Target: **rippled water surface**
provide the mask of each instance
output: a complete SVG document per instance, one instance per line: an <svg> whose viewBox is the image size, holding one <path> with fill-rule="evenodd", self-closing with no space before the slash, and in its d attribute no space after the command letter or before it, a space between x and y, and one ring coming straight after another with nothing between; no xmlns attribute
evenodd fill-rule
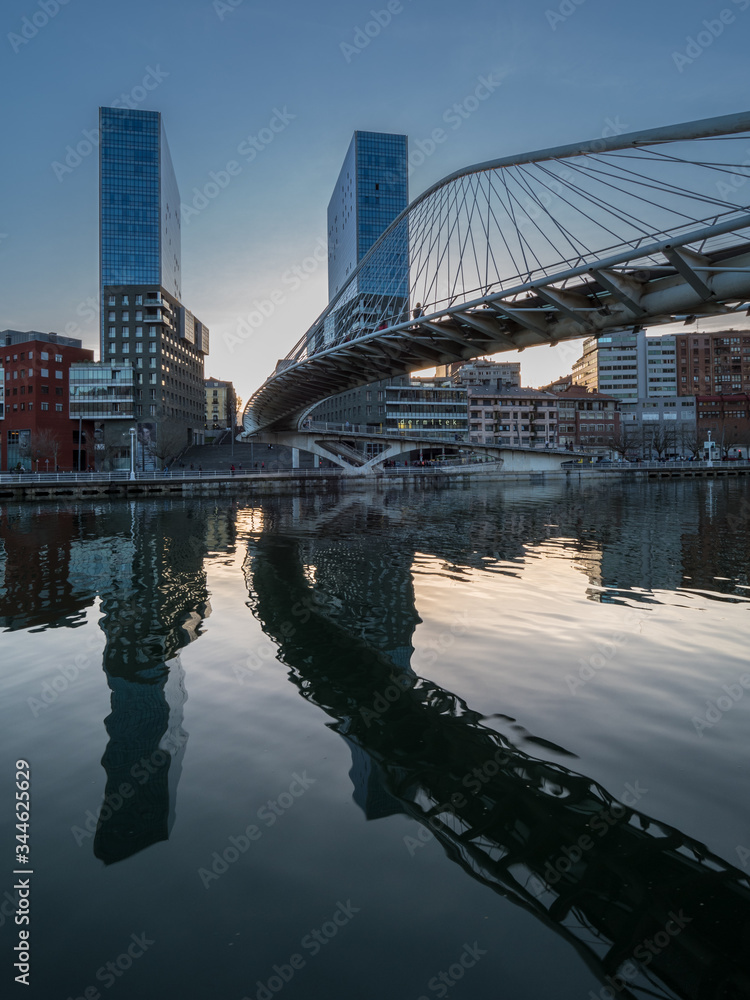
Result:
<svg viewBox="0 0 750 1000"><path fill-rule="evenodd" d="M713 482L493 484L439 491L388 491L230 502L201 500L0 507L1 802L0 931L2 994L47 999L199 1000L499 998L673 997L736 1000L750 996L750 665L748 653L750 490L743 479ZM14 785L17 759L31 763L29 925L16 926ZM24 926L30 930L30 988L14 984L13 949Z"/></svg>

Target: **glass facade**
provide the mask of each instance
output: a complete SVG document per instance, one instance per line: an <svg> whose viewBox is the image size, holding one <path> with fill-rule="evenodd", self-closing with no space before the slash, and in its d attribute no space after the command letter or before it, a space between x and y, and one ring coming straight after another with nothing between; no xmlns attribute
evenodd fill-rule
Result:
<svg viewBox="0 0 750 1000"><path fill-rule="evenodd" d="M417 436L442 435L447 432L452 439L465 441L468 428L467 389L455 388L448 385L437 386L411 381L407 386L389 385L386 390L386 433L406 432Z"/></svg>
<svg viewBox="0 0 750 1000"><path fill-rule="evenodd" d="M356 132L357 220L357 260L361 259L395 218L408 206L408 193L407 137L403 135L363 132Z"/></svg>
<svg viewBox="0 0 750 1000"><path fill-rule="evenodd" d="M181 260L179 194L160 113L104 107L100 110L100 213L101 287L144 284L162 285L179 299Z"/></svg>
<svg viewBox="0 0 750 1000"><path fill-rule="evenodd" d="M359 262L386 229L408 205L408 180L407 137L403 135L356 131L348 150L328 208L329 301L339 292ZM380 286L360 290L384 294L394 294L394 282L405 285L407 261L405 257L403 273L391 276L386 284L381 279Z"/></svg>
<svg viewBox="0 0 750 1000"><path fill-rule="evenodd" d="M86 420L115 418L132 419L134 415L134 371L130 365L98 363L75 363L70 366L69 385L71 418L81 418Z"/></svg>
<svg viewBox="0 0 750 1000"><path fill-rule="evenodd" d="M403 228L390 242L387 261L373 261L347 286L351 276L358 264L392 222L408 206L408 143L405 135L356 131L348 150L328 208L328 257L329 301L347 287L334 312L326 318L325 328L315 332L314 351L333 341L348 339L406 318L408 301L409 254L408 249L408 221L404 219Z"/></svg>

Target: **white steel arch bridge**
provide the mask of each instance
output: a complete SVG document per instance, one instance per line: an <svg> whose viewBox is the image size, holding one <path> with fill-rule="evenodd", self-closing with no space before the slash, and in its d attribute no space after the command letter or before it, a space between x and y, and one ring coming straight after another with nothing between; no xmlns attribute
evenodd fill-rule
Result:
<svg viewBox="0 0 750 1000"><path fill-rule="evenodd" d="M243 435L298 430L312 407L328 396L384 378L483 355L599 335L607 331L748 310L750 290L750 111L501 158L454 172L421 194L396 218L355 269L344 287L246 404Z"/></svg>

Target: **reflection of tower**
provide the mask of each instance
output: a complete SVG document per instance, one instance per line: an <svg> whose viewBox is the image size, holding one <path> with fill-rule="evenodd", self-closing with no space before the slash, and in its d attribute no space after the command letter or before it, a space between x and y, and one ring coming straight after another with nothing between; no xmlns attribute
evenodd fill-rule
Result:
<svg viewBox="0 0 750 1000"><path fill-rule="evenodd" d="M360 636L370 646L386 654L399 672L411 672L410 661L413 652L412 637L416 626L420 620L416 612L411 570L414 551L384 552L382 546L373 545L364 532L344 538L316 538L305 542L303 556L305 563L314 567L314 605L316 611L337 624L348 633Z"/></svg>
<svg viewBox="0 0 750 1000"><path fill-rule="evenodd" d="M406 811L402 803L387 791L385 776L378 764L369 753L358 744L347 740L352 754L352 766L348 774L354 787L353 800L362 810L368 820L374 820Z"/></svg>
<svg viewBox="0 0 750 1000"><path fill-rule="evenodd" d="M369 819L393 814L398 808L432 830L450 858L475 879L527 910L562 936L601 979L628 997L670 996L691 1000L750 997L750 962L746 943L750 925L750 884L743 873L682 832L657 822L637 809L638 796L618 803L600 784L564 766L532 756L483 723L482 718L454 694L420 677L381 710L376 702L394 678L393 661L367 641L361 628L346 631L358 618L346 605L327 612L326 598L316 594L318 573L310 543L264 535L255 545L248 565L253 608L267 634L273 637L300 693L336 720L332 726L353 746L355 797ZM398 544L392 533L382 542L378 565L386 566ZM288 628L291 607L310 608L310 617L299 616L292 632ZM348 587L338 594L360 594L358 584L345 573ZM656 954L646 949L653 938L667 941ZM675 914L686 918L676 931ZM370 538L370 552L375 554L378 542Z"/></svg>
<svg viewBox="0 0 750 1000"><path fill-rule="evenodd" d="M132 558L128 567L121 566L102 597L103 616L100 623L107 637L103 664L112 693L110 714L104 722L110 739L101 762L107 773L106 791L94 841L94 853L107 864L117 862L159 841L167 839L176 815L176 790L187 740L182 721L186 690L178 650L198 637L202 621L210 612L203 568L206 526L202 512L189 511L181 505L134 507L131 511Z"/></svg>

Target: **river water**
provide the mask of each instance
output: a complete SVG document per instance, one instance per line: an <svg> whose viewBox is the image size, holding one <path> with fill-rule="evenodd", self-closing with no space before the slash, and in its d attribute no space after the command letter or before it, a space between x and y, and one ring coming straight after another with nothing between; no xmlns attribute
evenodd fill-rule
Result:
<svg viewBox="0 0 750 1000"><path fill-rule="evenodd" d="M252 500L175 500L0 507L1 732L0 935L3 995L47 999L211 1000L341 998L523 1000L610 997L747 998L750 994L750 662L750 490L745 479L710 482L499 484ZM31 766L29 830L14 815L17 760ZM16 984L19 933L28 929L30 987Z"/></svg>

